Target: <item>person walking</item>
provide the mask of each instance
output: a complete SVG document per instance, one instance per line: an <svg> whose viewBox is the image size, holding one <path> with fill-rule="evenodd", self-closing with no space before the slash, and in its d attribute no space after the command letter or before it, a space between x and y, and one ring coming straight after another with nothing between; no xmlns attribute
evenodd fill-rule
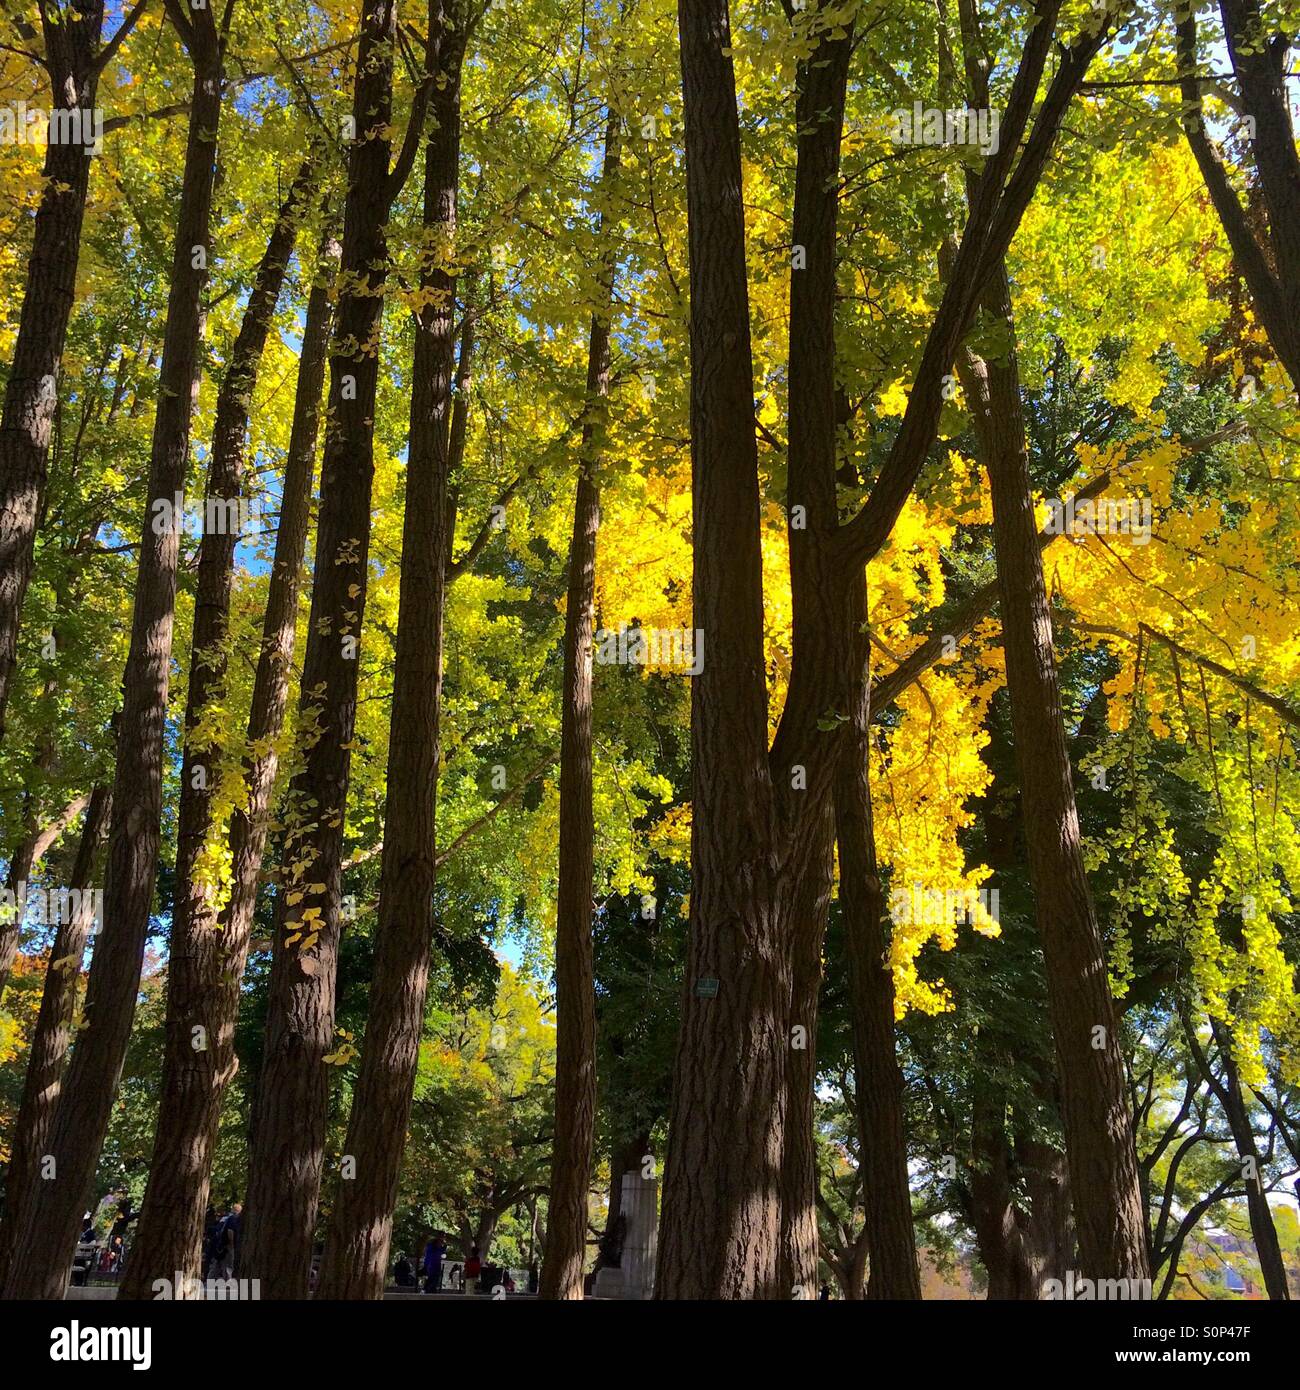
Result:
<svg viewBox="0 0 1300 1390"><path fill-rule="evenodd" d="M436 1231L427 1243L424 1254L423 1263L425 1278L425 1293L437 1292L442 1286L442 1269L447 1247L445 1239L441 1231Z"/></svg>

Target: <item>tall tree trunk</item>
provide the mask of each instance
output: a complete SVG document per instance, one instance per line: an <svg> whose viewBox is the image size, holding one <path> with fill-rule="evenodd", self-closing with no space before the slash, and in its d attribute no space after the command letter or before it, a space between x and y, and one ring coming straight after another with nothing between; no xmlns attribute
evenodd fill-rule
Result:
<svg viewBox="0 0 1300 1390"><path fill-rule="evenodd" d="M17 646L22 607L32 572L35 540L45 496L48 452L66 332L74 301L77 268L92 157L89 150L78 143L49 142L42 171L42 197L36 215L20 321L0 419L0 740L17 660ZM66 7L40 6L54 111L80 111L87 122L96 100L104 0L72 0Z"/></svg>
<svg viewBox="0 0 1300 1390"><path fill-rule="evenodd" d="M81 1216L107 1126L131 1029L154 890L160 834L164 742L181 523L154 528L184 486L196 380L196 365L215 167L215 144L222 106L222 39L210 9L185 12L173 2L168 9L191 54L194 79L150 466L149 497L141 536L131 639L124 676L104 899L104 925L93 954L85 1009L87 1025L78 1035L51 1134L50 1149L58 1176L44 1184L18 1238L5 1290L7 1297L62 1298Z"/></svg>
<svg viewBox="0 0 1300 1390"><path fill-rule="evenodd" d="M606 126L598 234L607 238L602 256L601 302L593 311L590 326L585 409L568 569L561 732L559 860L555 957L557 1024L555 1095L555 1135L548 1206L548 1246L539 1286L541 1299L582 1299L596 1102L596 1024L592 929L593 895L592 711L594 601L604 403L609 391L611 307L614 269L613 243L606 225L608 195L620 165L619 117L611 110Z"/></svg>
<svg viewBox="0 0 1300 1390"><path fill-rule="evenodd" d="M335 979L340 925L341 861L368 566L378 350L388 266L387 221L392 201L409 171L410 138L394 169L389 168L393 54L396 43L396 0L365 0L360 25L353 112L357 135L350 156L336 325L330 362L329 422L324 450L315 570L300 712L301 765L292 779L285 812L284 877L278 898L264 1058L256 1107L242 1267L246 1276L259 1278L266 1298L301 1298L307 1294L327 1124L330 1052L334 1042ZM417 101L412 130L423 124L423 108Z"/></svg>
<svg viewBox="0 0 1300 1390"><path fill-rule="evenodd" d="M59 923L53 942L24 1081L22 1097L13 1130L10 1157L6 1172L4 1221L0 1225L0 1288L5 1282L21 1213L28 1209L58 1100L65 1056L68 1048L83 958L94 922L93 898L84 898L68 921ZM108 823L110 797L106 786L95 787L88 803L69 887L83 892L92 886L96 858Z"/></svg>
<svg viewBox="0 0 1300 1390"><path fill-rule="evenodd" d="M1110 992L1104 946L1084 865L1054 654L1052 630L1034 508L1016 351L1014 318L1004 256L995 259L982 298L985 312L1006 325L1008 346L1003 358L987 361L967 349L956 361L991 487L1004 650L1030 875L1046 973L1082 1274L1090 1278L1146 1278L1149 1274L1145 1216L1115 1008ZM973 4L963 0L962 14L968 96L974 107L989 105L988 75ZM967 174L971 208L983 199L982 176Z"/></svg>
<svg viewBox="0 0 1300 1390"><path fill-rule="evenodd" d="M788 529L797 672L791 680L790 708L797 711L805 688L809 650L832 650L842 676L847 675L850 633L839 610L845 588L825 565L826 539L837 527L834 327L838 260L836 236L841 141L853 25L837 22L819 31L817 46L798 70L795 109L797 140L790 287ZM832 881L833 820L828 787L813 773L813 785L792 788L787 800L814 828L789 898L795 912L789 926L791 970L782 1197L782 1248L778 1282L784 1295L815 1296L818 1270L814 1112L817 1019L822 949ZM784 749L785 735L779 736L772 760L778 788L792 780L789 764L802 760ZM822 743L840 741L837 733L819 736Z"/></svg>
<svg viewBox="0 0 1300 1390"><path fill-rule="evenodd" d="M815 1102L818 1009L822 975L822 952L833 879L833 824L829 805L825 811L820 851L809 860L807 877L793 895L799 909L793 921L791 963L790 1039L786 1070L786 1122L782 1168L782 1243L778 1282L786 1297L815 1298L818 1279L819 1239L816 1202Z"/></svg>
<svg viewBox="0 0 1300 1390"><path fill-rule="evenodd" d="M455 255L460 138L460 73L466 37L455 0L439 5L431 20L430 49L437 45L438 84L432 105L436 124L426 146L424 194L425 245L420 285L429 297L416 317L398 620L378 922L365 1037L344 1150L355 1171L341 1174L316 1293L321 1298L382 1298L402 1154L404 1150L423 1022L434 922L436 797L439 771L443 625L450 541L447 526L451 399L455 352Z"/></svg>
<svg viewBox="0 0 1300 1390"><path fill-rule="evenodd" d="M758 485L740 154L727 0L679 0L679 14L686 136L691 312L691 434L693 469L694 622L707 638L707 655L692 687L692 883L688 956L675 1068L655 1294L660 1299L777 1297L789 972L775 904L773 849L775 807L768 762Z"/></svg>
<svg viewBox="0 0 1300 1390"><path fill-rule="evenodd" d="M1051 621L1038 540L1013 338L1005 358L991 363L969 354L961 367L991 485L1003 635L1017 765L1020 777L1029 865L1047 979L1082 1274L1092 1278L1147 1278L1148 1270L1145 1224L1116 1014L1110 992L1104 948L1084 865L1054 656ZM1000 263L985 299L985 308L1014 332L1009 284Z"/></svg>
<svg viewBox="0 0 1300 1390"><path fill-rule="evenodd" d="M840 898L848 953L856 1100L866 1233L870 1262L869 1299L919 1299L921 1294L907 1163L903 1079L896 1055L894 979L884 924L884 898L878 874L870 783L870 699L869 640L866 635L867 599L865 576L856 583L854 623L860 678L836 781L834 801L840 877Z"/></svg>
<svg viewBox="0 0 1300 1390"><path fill-rule="evenodd" d="M201 879L201 853L212 831L211 811L220 776L212 731L205 726L210 705L224 695L235 551L239 541L238 506L245 493L246 440L253 391L301 217L316 173L310 158L303 163L276 220L256 275L218 396L205 502L205 528L199 551L177 837L176 883L168 950L166 1033L159 1111L148 1182L127 1271L118 1296L130 1298L150 1297L154 1279L200 1273L203 1226L210 1175L209 1135L214 1137L227 1078L218 1069L217 1032L234 1021L213 1016L221 1001L219 976L227 967L229 943L221 933L211 885Z"/></svg>

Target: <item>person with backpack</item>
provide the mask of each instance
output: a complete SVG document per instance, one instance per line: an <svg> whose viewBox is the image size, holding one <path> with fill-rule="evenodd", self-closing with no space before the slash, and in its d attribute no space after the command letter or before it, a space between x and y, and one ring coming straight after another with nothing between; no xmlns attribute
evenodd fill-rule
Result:
<svg viewBox="0 0 1300 1390"><path fill-rule="evenodd" d="M445 1240L441 1231L435 1231L426 1245L423 1260L425 1279L425 1293L437 1292L442 1286L442 1267L447 1248Z"/></svg>
<svg viewBox="0 0 1300 1390"><path fill-rule="evenodd" d="M219 1228L217 1234L217 1252L215 1276L222 1279L233 1279L237 1265L242 1207L242 1203L234 1202Z"/></svg>

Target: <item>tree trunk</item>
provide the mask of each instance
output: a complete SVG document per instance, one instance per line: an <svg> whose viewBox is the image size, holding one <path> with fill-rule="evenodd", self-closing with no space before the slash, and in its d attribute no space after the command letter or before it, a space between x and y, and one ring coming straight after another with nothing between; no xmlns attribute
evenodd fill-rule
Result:
<svg viewBox="0 0 1300 1390"><path fill-rule="evenodd" d="M854 623L860 674L857 700L851 709L848 734L837 775L834 800L840 875L840 896L848 953L860 1162L862 1166L866 1237L870 1260L870 1299L919 1299L921 1295L907 1163L903 1078L896 1056L894 982L884 924L884 899L877 868L870 783L870 703L869 642L863 630L868 612L865 577L857 579Z"/></svg>
<svg viewBox="0 0 1300 1390"><path fill-rule="evenodd" d="M104 925L93 954L85 1009L87 1024L78 1035L50 1138L57 1177L43 1184L29 1221L18 1235L5 1296L62 1298L84 1204L107 1127L132 1024L155 885L160 830L164 744L181 521L155 529L159 500L170 504L184 486L191 416L197 384L196 365L215 165L215 143L222 105L221 44L211 10L198 10L185 22L194 80L151 458L148 507L142 529L131 639L123 682L123 704L119 719L111 830L104 890Z"/></svg>
<svg viewBox="0 0 1300 1390"><path fill-rule="evenodd" d="M1003 359L987 363L970 353L960 366L991 485L1004 647L1030 873L1047 978L1082 1274L1093 1279L1148 1277L1145 1225L1115 1008L1110 993L1104 948L1084 865L1054 657L1051 622L1038 539L1014 345L1014 326L1005 264L999 262L985 299L985 308L1008 326L1012 345Z"/></svg>
<svg viewBox="0 0 1300 1390"><path fill-rule="evenodd" d="M825 539L837 528L834 328L838 256L836 239L840 152L852 33L852 23L821 32L814 52L799 66L795 110L797 141L790 288L788 518L795 647L799 649L790 688L789 710L797 715L806 692L809 649L817 653L814 670L847 669L850 634L837 609L844 587L824 565ZM782 1248L778 1282L786 1298L798 1289L805 1298L815 1297L818 1271L817 1187L814 1143L817 1013L821 979L821 956L832 881L833 824L828 782L798 752L788 751L785 728L772 753L779 796L797 762L808 785L792 786L788 806L812 827L807 853L792 861L801 877L788 896L794 912L789 928L791 971L782 1206ZM838 731L816 736L823 745L840 741ZM817 714L824 713L823 697L817 696ZM820 659L822 651L834 652L829 663Z"/></svg>
<svg viewBox="0 0 1300 1390"><path fill-rule="evenodd" d="M790 979L774 894L774 800L768 762L758 484L739 137L726 0L679 0L686 139L691 312L691 434L693 469L694 622L707 638L707 655L692 687L692 881L688 957L675 1069L655 1295L659 1299L779 1297L780 1200Z"/></svg>
<svg viewBox="0 0 1300 1390"><path fill-rule="evenodd" d="M569 560L565 625L560 776L560 818L556 940L557 1051L555 1085L555 1131L548 1210L548 1245L538 1293L543 1300L582 1299L596 1102L596 1023L592 931L593 891L592 706L594 602L604 404L609 389L611 304L614 268L612 238L606 242L602 264L602 302L591 315L585 409ZM619 118L611 112L607 121L601 187L603 204L620 164ZM608 237L604 211L599 215L597 232Z"/></svg>
<svg viewBox="0 0 1300 1390"><path fill-rule="evenodd" d="M438 29L429 36L441 73L432 105L436 127L426 146L424 201L425 255L420 284L431 296L417 316L412 377L411 411L380 895L367 1024L345 1146L345 1160L355 1162L355 1175L341 1175L316 1293L321 1298L381 1298L386 1278L394 1207L417 1066L434 926L436 796L439 770L443 627L450 536L446 532L452 376L455 364L455 278L447 269L455 249L460 138L460 71L465 37L453 3L438 10Z"/></svg>
<svg viewBox="0 0 1300 1390"><path fill-rule="evenodd" d="M988 1275L988 1300L1031 1300L1037 1297L1037 1283L1027 1242L1026 1219L1016 1202L1012 1188L1012 1154L1006 1132L1005 1098L977 1074L972 1105L972 1170L970 1179L971 1213L981 1260Z"/></svg>
<svg viewBox="0 0 1300 1390"><path fill-rule="evenodd" d="M1072 1257L1073 1243L1067 1157L1060 1149L1037 1140L1017 1140L1015 1150L1018 1164L1023 1174L1029 1201L1028 1239L1035 1273L1034 1298L1041 1298L1046 1280L1053 1279L1064 1283Z"/></svg>
<svg viewBox="0 0 1300 1390"><path fill-rule="evenodd" d="M13 1131L10 1156L6 1172L4 1220L0 1225L0 1288L6 1279L17 1230L29 1205L57 1105L64 1062L69 1044L83 957L94 925L93 900L83 900L69 922L60 922L53 943L24 1082L23 1093ZM110 806L108 788L97 786L88 803L69 888L86 891L93 883L95 860L107 827Z"/></svg>
<svg viewBox="0 0 1300 1390"><path fill-rule="evenodd" d="M822 952L833 879L833 828L829 807L825 808L822 847L810 863L808 877L793 896L799 909L793 924L791 964L790 1047L786 1068L786 1124L782 1174L782 1242L779 1284L788 1297L815 1298L818 1281L819 1238L816 1201L815 1101L818 1009L822 974Z"/></svg>
<svg viewBox="0 0 1300 1390"><path fill-rule="evenodd" d="M1219 1081L1206 1064L1202 1070L1220 1102L1242 1165L1250 1226L1268 1298L1272 1300L1290 1300L1291 1296L1273 1214L1264 1185L1261 1160L1256 1144L1255 1134L1246 1106L1237 1067L1231 1051L1231 1040L1226 1029L1216 1021L1212 1021L1212 1029L1219 1048L1224 1071L1223 1081ZM1204 1058L1198 1047L1197 1054L1198 1065Z"/></svg>
<svg viewBox="0 0 1300 1390"><path fill-rule="evenodd" d="M211 1164L210 1136L214 1139L226 1082L231 1050L216 1043L220 1029L233 1027L234 1019L214 1016L221 1003L220 975L228 968L229 941L220 930L211 885L203 880L200 856L212 831L211 808L221 773L212 754L218 751L207 707L224 695L235 552L241 533L225 502L238 503L245 493L246 434L257 375L299 224L317 172L310 158L303 163L280 212L259 265L218 397L205 503L205 528L199 551L177 837L176 886L168 951L166 1037L158 1119L147 1187L120 1298L148 1298L155 1279L201 1273L201 1246Z"/></svg>
<svg viewBox="0 0 1300 1390"><path fill-rule="evenodd" d="M335 976L340 928L341 861L368 565L379 337L388 269L387 218L405 169L389 170L392 67L396 25L395 0L364 0L352 111L358 137L351 148L336 325L330 363L329 425L324 448L315 571L300 711L301 764L291 783L285 810L284 879L279 892L263 1065L257 1101L242 1263L243 1274L261 1279L264 1298L302 1298L307 1294L327 1125L330 1052L334 1043Z"/></svg>
<svg viewBox="0 0 1300 1390"><path fill-rule="evenodd" d="M81 236L92 160L88 150L75 142L49 142L42 171L42 197L36 215L19 326L0 419L0 740L17 660L17 643L23 603L32 573L35 541L47 483L47 458L63 350L74 299ZM104 0L72 0L65 8L40 7L54 110L82 111L87 119L95 105Z"/></svg>

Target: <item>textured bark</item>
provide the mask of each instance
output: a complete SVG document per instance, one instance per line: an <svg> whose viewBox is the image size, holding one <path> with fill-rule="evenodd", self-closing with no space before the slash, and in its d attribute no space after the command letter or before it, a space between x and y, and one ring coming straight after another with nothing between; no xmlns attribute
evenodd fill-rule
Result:
<svg viewBox="0 0 1300 1390"><path fill-rule="evenodd" d="M985 308L1007 325L1012 345L1002 360L989 363L968 354L961 367L992 492L1001 612L1017 766L1020 778L1030 875L1048 985L1081 1270L1090 1278L1147 1278L1145 1225L1116 1015L1109 988L1104 948L1084 865L1054 657L1051 619L1038 540L1014 346L1014 326L1005 267L999 266L986 297Z"/></svg>
<svg viewBox="0 0 1300 1390"><path fill-rule="evenodd" d="M4 1220L0 1225L0 1287L6 1278L16 1233L29 1206L58 1100L65 1057L69 1046L82 960L93 926L93 905L85 902L69 923L60 923L55 935L25 1075L23 1092L12 1135L10 1156L6 1171ZM96 786L89 800L68 887L83 891L91 886L96 857L109 821L109 789Z"/></svg>
<svg viewBox="0 0 1300 1390"><path fill-rule="evenodd" d="M863 630L867 612L865 578L857 580L856 619L851 629L857 636L860 678L835 787L835 818L840 870L840 897L848 954L860 1163L862 1167L866 1239L870 1260L869 1299L919 1299L921 1295L907 1164L902 1073L896 1058L893 975L884 923L884 898L878 874L870 786L870 707L869 642Z"/></svg>
<svg viewBox="0 0 1300 1390"><path fill-rule="evenodd" d="M334 1046L335 976L340 928L341 861L369 551L378 340L388 271L387 220L392 201L410 165L403 157L390 172L390 123L396 15L394 0L366 0L361 15L353 111L357 134L350 156L336 323L330 361L329 420L323 456L318 533L310 622L301 686L301 765L291 781L285 812L284 877L278 900L263 1067L257 1100L241 1271L261 1280L263 1298L301 1298L307 1295L327 1123L329 1073L324 1058Z"/></svg>
<svg viewBox="0 0 1300 1390"><path fill-rule="evenodd" d="M49 143L42 171L42 195L36 216L19 327L0 420L0 739L15 668L21 611L32 573L35 539L46 493L48 452L66 332L74 300L76 275L92 157L78 144ZM95 104L104 0L72 0L65 8L40 7L53 109L90 113Z"/></svg>
<svg viewBox="0 0 1300 1390"><path fill-rule="evenodd" d="M1013 172L1052 43L1059 0L1040 0L1004 115L1001 147L989 160L986 190L968 223L954 278L932 328L899 434L866 505L851 523L836 527L834 482L821 471L831 413L814 402L833 399L825 309L809 313L810 334L790 334L805 360L791 359L790 500L806 509L806 540L791 517L791 579L795 613L791 678L781 724L767 756L757 473L738 127L726 0L679 0L685 128L690 269L695 623L707 636L708 656L692 690L693 787L691 933L675 1073L656 1297L779 1297L791 944L797 892L819 850L821 818L834 779L841 723L856 686L847 642L832 638L849 631L850 583L886 540L929 452L942 404L940 389L996 259L1006 249L1037 183L1062 117L1106 31L1103 23L1062 54ZM809 220L808 265L815 264L828 224L833 255L833 219L822 206ZM801 443L795 414L807 410Z"/></svg>
<svg viewBox="0 0 1300 1390"><path fill-rule="evenodd" d="M820 852L810 860L808 876L793 895L797 908L792 924L791 951L790 1049L786 1069L786 1115L781 1196L782 1236L778 1285L790 1297L812 1299L816 1297L819 1250L815 1124L816 1047L823 946L833 880L833 826L828 805L825 812Z"/></svg>
<svg viewBox="0 0 1300 1390"><path fill-rule="evenodd" d="M610 313L614 273L612 241L607 241L602 266L602 303L592 315L589 334L586 401L568 569L562 705L556 958L557 1050L555 1088L555 1130L548 1209L548 1243L538 1291L542 1299L582 1299L587 1242L588 1208L596 1102L596 1020L592 933L593 891L592 725L593 642L601 437L610 366ZM601 183L605 197L620 165L619 117L611 113L607 123ZM606 230L601 213L597 234Z"/></svg>
<svg viewBox="0 0 1300 1390"><path fill-rule="evenodd" d="M1037 1279L1028 1238L1026 1215L1016 1205L1012 1184L1012 1156L1005 1132L1005 1099L977 1077L973 1097L971 1143L973 1164L970 1180L970 1215L982 1261L988 1276L988 1300L1033 1300L1037 1295Z"/></svg>
<svg viewBox="0 0 1300 1390"><path fill-rule="evenodd" d="M218 1017L222 994L220 976L229 966L230 941L221 931L210 888L197 876L199 857L211 830L211 807L219 779L210 744L201 741L209 704L223 698L228 660L227 641L239 529L227 513L205 529L199 549L177 837L176 885L168 950L166 1036L159 1110L147 1189L119 1297L151 1297L153 1281L181 1272L199 1275L212 1148L231 1062L230 1049L216 1041L220 1029L233 1027L233 1018ZM303 163L278 215L256 274L218 395L206 498L239 501L246 491L246 440L253 390L301 218L313 185L316 169L310 159Z"/></svg>
<svg viewBox="0 0 1300 1390"><path fill-rule="evenodd" d="M1060 1149L1041 1141L1016 1137L1015 1153L1029 1199L1029 1242L1036 1273L1035 1298L1043 1298L1045 1281L1054 1279L1063 1283L1072 1260L1074 1245L1068 1174L1068 1159Z"/></svg>
<svg viewBox="0 0 1300 1390"><path fill-rule="evenodd" d="M774 899L772 850L775 808L768 763L758 486L739 139L726 0L679 0L686 137L691 311L691 433L693 466L694 622L706 637L706 659L692 686L692 883L688 956L675 1069L655 1295L658 1299L777 1297L789 972ZM703 980L716 982L716 994L700 991Z"/></svg>
<svg viewBox="0 0 1300 1390"><path fill-rule="evenodd" d="M436 795L439 770L443 624L450 540L446 527L455 339L455 277L446 269L456 238L460 137L460 70L465 40L454 3L438 6L429 39L441 76L433 100L434 129L426 146L424 194L425 251L420 285L432 296L416 317L399 603L378 922L366 1030L344 1151L355 1163L355 1177L340 1177L316 1293L321 1298L381 1298L386 1278L394 1208L413 1091L431 955L436 873Z"/></svg>
<svg viewBox="0 0 1300 1390"><path fill-rule="evenodd" d="M175 4L169 10L191 53L194 79L151 457L148 498L140 545L131 639L123 681L123 705L119 718L111 829L104 889L104 924L92 958L85 1009L87 1022L75 1046L49 1141L58 1177L42 1185L37 1203L17 1239L5 1296L62 1298L85 1202L107 1126L132 1023L155 884L160 831L165 727L179 551L179 528L154 531L154 500L170 500L183 489L194 400L202 291L207 279L206 261L196 268L193 247L207 247L215 164L215 143L222 105L222 44L210 9L185 13Z"/></svg>
<svg viewBox="0 0 1300 1390"><path fill-rule="evenodd" d="M956 359L992 492L999 593L1016 762L1020 779L1026 847L1047 980L1082 1274L1092 1278L1145 1278L1149 1274L1144 1210L1115 1009L1110 992L1104 946L1084 865L1054 654L1052 628L1035 515L1015 344L1015 327L1005 261L998 255L983 292L983 309L1006 326L1008 346L1005 356L988 362L967 350ZM975 57L973 7L964 6L967 84L972 104L988 105L987 71ZM982 177L970 174L967 187L972 208L983 199Z"/></svg>
<svg viewBox="0 0 1300 1390"><path fill-rule="evenodd" d="M791 730L816 730L818 718L828 707L842 709L850 674L851 633L843 610L844 586L826 563L828 538L837 526L834 320L836 299L839 165L852 24L825 33L798 71L795 117L798 134L792 236L796 261L791 272L790 305L788 511L795 658L785 717L773 750L773 774L779 795L798 765L807 784L785 798L788 810L808 823L814 841L797 858L799 881L792 886L789 930L791 978L782 1195L782 1244L779 1286L808 1298L816 1296L818 1265L814 1125L817 1019L822 950L832 879L831 752L840 733L815 732L816 751L800 747ZM845 695L827 692L827 675Z"/></svg>
<svg viewBox="0 0 1300 1390"><path fill-rule="evenodd" d="M860 1301L864 1300L869 1256L866 1233L863 1229L841 1257L827 1255L827 1260L845 1301Z"/></svg>

